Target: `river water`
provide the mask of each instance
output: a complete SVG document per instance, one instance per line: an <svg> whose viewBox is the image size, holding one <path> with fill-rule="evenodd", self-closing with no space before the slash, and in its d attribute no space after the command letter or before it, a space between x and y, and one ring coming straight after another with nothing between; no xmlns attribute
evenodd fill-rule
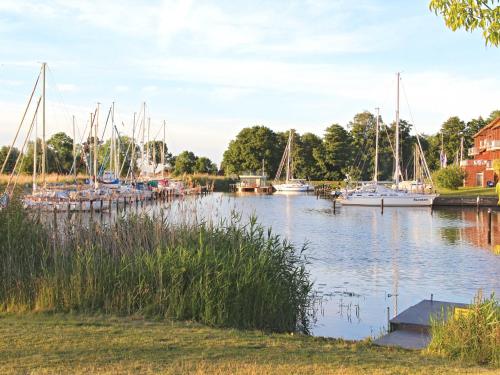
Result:
<svg viewBox="0 0 500 375"><path fill-rule="evenodd" d="M493 214L492 244L487 244L487 212L483 209L478 215L474 209L385 208L383 214L378 207L337 207L334 213L332 201L304 194L244 195L213 194L205 197L191 197L167 204L168 215L174 220L177 216L219 219L229 216L232 211L241 213L243 221L256 214L260 223L292 241L298 248L307 243L308 269L315 284L315 289L323 298L313 330L314 335L359 339L369 336L377 336L387 328L387 307L391 317L423 299L429 299L432 293L435 300L469 303L480 288L486 295L495 291L500 296L500 214ZM151 206L143 210L159 210L158 206Z"/></svg>

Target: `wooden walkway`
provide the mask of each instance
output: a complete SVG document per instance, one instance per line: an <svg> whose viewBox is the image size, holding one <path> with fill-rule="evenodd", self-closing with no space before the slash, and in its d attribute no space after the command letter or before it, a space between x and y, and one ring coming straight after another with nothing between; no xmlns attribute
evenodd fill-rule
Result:
<svg viewBox="0 0 500 375"><path fill-rule="evenodd" d="M407 349L422 349L428 346L430 342L431 336L430 330L431 326L431 318L447 320L451 317L455 308L467 308L468 304L429 300L424 300L405 310L394 318L389 320L389 333L375 340L374 344L382 346L395 346Z"/></svg>

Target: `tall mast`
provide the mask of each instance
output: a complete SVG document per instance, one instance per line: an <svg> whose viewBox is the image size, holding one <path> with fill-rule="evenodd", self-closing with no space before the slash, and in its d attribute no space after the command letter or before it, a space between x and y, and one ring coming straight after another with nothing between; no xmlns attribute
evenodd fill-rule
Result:
<svg viewBox="0 0 500 375"><path fill-rule="evenodd" d="M135 160L135 139L136 119L136 112L134 112L133 120L132 139L132 144L131 159L130 164L131 164L130 168L132 177L132 180L135 180L134 168Z"/></svg>
<svg viewBox="0 0 500 375"><path fill-rule="evenodd" d="M146 128L145 120L146 104L144 101L143 105L143 109L142 126L142 139L141 162L142 166L144 166L145 154L145 126Z"/></svg>
<svg viewBox="0 0 500 375"><path fill-rule="evenodd" d="M374 109L378 110L377 111L376 124L376 139L375 156L374 181L377 182L378 180L378 159L379 139L379 114L380 108L378 107Z"/></svg>
<svg viewBox="0 0 500 375"><path fill-rule="evenodd" d="M74 175L75 181L75 183L77 178L76 163L76 136L75 121L75 117L73 114L72 118L73 136L73 165L72 167Z"/></svg>
<svg viewBox="0 0 500 375"><path fill-rule="evenodd" d="M114 122L114 102L112 102L111 111L111 134L110 145L109 166L109 170L113 172L114 173L116 172L115 163L115 147L114 128L113 130Z"/></svg>
<svg viewBox="0 0 500 375"><path fill-rule="evenodd" d="M37 157L38 151L37 149L38 125L37 117L35 117L35 126L34 139L34 143L33 148L34 146L33 155L33 184L32 188L33 192L35 192L37 188L36 182L37 170Z"/></svg>
<svg viewBox="0 0 500 375"><path fill-rule="evenodd" d="M163 135L162 150L161 155L162 173L162 178L164 177L165 161L165 134L166 122L164 119L163 128Z"/></svg>
<svg viewBox="0 0 500 375"><path fill-rule="evenodd" d="M95 117L94 132L94 188L97 189L98 187L98 183L97 178L98 174L97 165L97 153L98 147L97 143L98 143L97 137L98 133L98 129L99 109L100 103L97 103L97 108Z"/></svg>
<svg viewBox="0 0 500 375"><path fill-rule="evenodd" d="M42 184L45 189L46 186L46 143L45 139L46 133L46 65L45 61L42 65L42 73L43 71L42 80Z"/></svg>
<svg viewBox="0 0 500 375"><path fill-rule="evenodd" d="M150 160L151 155L150 148L150 126L151 120L149 116L148 120L147 133L147 150L146 154L147 160L147 169L146 169L148 176L149 174Z"/></svg>
<svg viewBox="0 0 500 375"><path fill-rule="evenodd" d="M286 179L286 183L287 181L287 184L291 177L291 159L292 145L293 129L290 130L290 131L287 148L287 160Z"/></svg>
<svg viewBox="0 0 500 375"><path fill-rule="evenodd" d="M400 122L399 115L399 90L400 78L400 74L398 71L397 76L397 97L396 118L396 139L395 154L396 152L395 159L396 167L395 174L396 174L395 178L396 190L400 189L399 188L399 179L400 169L399 162L400 164L399 157L399 120Z"/></svg>

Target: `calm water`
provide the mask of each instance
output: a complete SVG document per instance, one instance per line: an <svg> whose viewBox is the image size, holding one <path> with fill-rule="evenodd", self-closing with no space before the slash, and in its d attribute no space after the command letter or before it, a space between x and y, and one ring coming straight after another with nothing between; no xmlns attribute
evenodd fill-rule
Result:
<svg viewBox="0 0 500 375"><path fill-rule="evenodd" d="M317 291L324 297L313 332L316 335L357 339L378 334L386 328L388 306L392 316L423 299L429 299L432 292L434 299L459 302L470 302L477 290L481 289L488 294L493 291L500 295L500 254L500 226L500 213L493 216L493 245L487 245L487 216L484 211L478 216L474 210L431 210L427 208L385 208L383 216L379 208L361 207L338 207L334 215L332 202L309 195L278 195L267 196L249 195L241 196L215 194L202 198L193 197L169 204L169 215L174 220L182 211L183 215L198 213L198 220L202 217L222 218L228 216L232 210L242 213L244 220L255 213L261 223L272 228L274 232L286 237L298 246L307 243L307 255L310 263L308 267ZM144 210L157 210L151 207Z"/></svg>

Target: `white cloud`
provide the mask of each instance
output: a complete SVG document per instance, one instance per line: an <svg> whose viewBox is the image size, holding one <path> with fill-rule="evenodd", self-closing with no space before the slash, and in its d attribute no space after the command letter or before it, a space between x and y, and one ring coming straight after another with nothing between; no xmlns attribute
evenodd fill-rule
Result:
<svg viewBox="0 0 500 375"><path fill-rule="evenodd" d="M56 86L57 90L61 92L62 93L71 93L76 92L78 91L78 87L76 85L67 83L65 84L57 84Z"/></svg>

